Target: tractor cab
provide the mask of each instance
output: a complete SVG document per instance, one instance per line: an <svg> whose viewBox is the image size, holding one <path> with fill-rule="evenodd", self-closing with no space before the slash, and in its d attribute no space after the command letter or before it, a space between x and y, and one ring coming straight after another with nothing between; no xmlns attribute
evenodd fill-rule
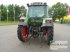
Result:
<svg viewBox="0 0 70 52"><path fill-rule="evenodd" d="M29 25L36 26L41 26L42 25L43 17L44 19L47 15L47 4L46 3L42 3L34 2L36 3L27 4L28 8L28 13L29 21Z"/></svg>
<svg viewBox="0 0 70 52"><path fill-rule="evenodd" d="M28 15L30 18L34 18L39 17L39 18L46 17L48 14L47 7L48 7L46 3L30 3L32 4L27 4L28 8Z"/></svg>
<svg viewBox="0 0 70 52"><path fill-rule="evenodd" d="M52 18L48 17L48 5L46 3L41 3L41 2L34 2L35 3L27 4L28 7L28 11L27 11L27 18L29 18L28 22L29 22L28 24L33 26L35 25L35 26L44 26L45 25L44 22L50 21L52 23ZM47 23L47 27L50 24L51 26L53 24ZM35 24L33 25L33 24ZM50 19L50 20L49 20Z"/></svg>

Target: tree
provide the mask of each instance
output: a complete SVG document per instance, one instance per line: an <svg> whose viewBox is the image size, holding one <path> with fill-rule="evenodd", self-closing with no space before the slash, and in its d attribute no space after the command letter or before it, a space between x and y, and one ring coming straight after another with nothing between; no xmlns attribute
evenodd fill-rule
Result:
<svg viewBox="0 0 70 52"><path fill-rule="evenodd" d="M24 6L20 6L16 4L16 5L11 4L13 5L10 4L6 6L2 4L1 6L0 4L0 11L1 9L0 15L1 13L1 19L2 21L7 20L7 14L8 14L8 20L11 21L15 20L14 21L19 19L17 17L21 14L23 14L23 16L26 16L26 10ZM8 12L8 13L7 13L7 12Z"/></svg>
<svg viewBox="0 0 70 52"><path fill-rule="evenodd" d="M13 5L8 5L9 15L9 20L13 20L14 13L13 9L14 5L12 4Z"/></svg>
<svg viewBox="0 0 70 52"><path fill-rule="evenodd" d="M24 6L22 4L21 8L21 12L22 16L26 16L26 10Z"/></svg>
<svg viewBox="0 0 70 52"><path fill-rule="evenodd" d="M63 17L67 15L67 10L68 6L69 5L65 4L59 2L57 3L56 4L52 6L50 10L51 10L50 15L51 13L54 20L57 18L60 20L62 18L63 20Z"/></svg>
<svg viewBox="0 0 70 52"><path fill-rule="evenodd" d="M15 14L16 20L17 18L21 13L21 9L19 5L15 5Z"/></svg>
<svg viewBox="0 0 70 52"><path fill-rule="evenodd" d="M6 15L7 17L7 13L6 8L2 3L1 8L1 19L2 21L7 19Z"/></svg>

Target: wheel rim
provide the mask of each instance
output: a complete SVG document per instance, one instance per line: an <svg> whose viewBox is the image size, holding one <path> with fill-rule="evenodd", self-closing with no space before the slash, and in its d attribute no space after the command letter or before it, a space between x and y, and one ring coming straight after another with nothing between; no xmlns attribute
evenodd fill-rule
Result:
<svg viewBox="0 0 70 52"><path fill-rule="evenodd" d="M25 27L23 27L21 31L21 33L23 41L26 41L28 36L27 37L27 32Z"/></svg>

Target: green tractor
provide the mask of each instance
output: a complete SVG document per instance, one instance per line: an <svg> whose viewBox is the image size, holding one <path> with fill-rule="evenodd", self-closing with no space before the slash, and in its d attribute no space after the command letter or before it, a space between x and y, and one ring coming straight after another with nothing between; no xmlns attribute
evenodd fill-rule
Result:
<svg viewBox="0 0 70 52"><path fill-rule="evenodd" d="M28 41L26 40L32 37L35 38L39 37L40 39L40 37L44 37L47 42L48 45L50 45L50 43L53 39L53 21L52 17L49 17L48 12L48 5L45 3L37 2L33 2L35 3L28 4L27 3L28 9L26 17L20 17L20 21L18 25L17 36L18 34L18 39L23 42ZM41 38L41 39L42 39L43 38Z"/></svg>

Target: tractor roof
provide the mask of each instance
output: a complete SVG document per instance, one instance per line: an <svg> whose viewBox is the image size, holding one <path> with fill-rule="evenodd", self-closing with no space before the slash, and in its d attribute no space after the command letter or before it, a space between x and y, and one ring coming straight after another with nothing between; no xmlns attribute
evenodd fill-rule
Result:
<svg viewBox="0 0 70 52"><path fill-rule="evenodd" d="M33 2L35 3L27 4L28 7L33 6L47 6L47 3L37 2Z"/></svg>

